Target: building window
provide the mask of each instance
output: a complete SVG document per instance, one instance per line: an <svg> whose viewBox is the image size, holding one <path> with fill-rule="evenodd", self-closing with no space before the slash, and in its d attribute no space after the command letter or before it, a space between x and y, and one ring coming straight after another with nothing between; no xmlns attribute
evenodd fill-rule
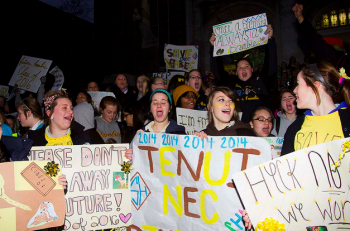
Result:
<svg viewBox="0 0 350 231"><path fill-rule="evenodd" d="M331 13L331 27L337 27L338 25L338 17L337 12L336 10L332 10Z"/></svg>
<svg viewBox="0 0 350 231"><path fill-rule="evenodd" d="M339 27L348 26L350 25L350 8L346 7L338 8L339 9L332 9L332 10L327 12L327 11L322 14L322 18L321 18L315 22L315 27L318 31L318 29L323 29Z"/></svg>
<svg viewBox="0 0 350 231"><path fill-rule="evenodd" d="M340 26L342 26L346 25L347 21L346 18L346 14L345 9L340 9L339 14L339 20Z"/></svg>
<svg viewBox="0 0 350 231"><path fill-rule="evenodd" d="M328 28L329 26L329 22L328 15L327 14L323 14L323 28Z"/></svg>

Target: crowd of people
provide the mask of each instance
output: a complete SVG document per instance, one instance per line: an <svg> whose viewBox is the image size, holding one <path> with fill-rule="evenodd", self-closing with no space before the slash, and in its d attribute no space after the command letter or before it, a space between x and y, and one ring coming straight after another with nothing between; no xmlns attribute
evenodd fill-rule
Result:
<svg viewBox="0 0 350 231"><path fill-rule="evenodd" d="M344 59L344 54L334 48L325 41L302 15L302 5L297 4L292 8L298 21L301 33L316 56L314 61L306 57L304 63L298 62L294 56L290 57L289 63L276 64L276 46L273 35L273 28L269 24L266 32L269 38L265 60L257 70L253 69L249 59L243 57L236 62L236 76L225 72L221 57L216 57L220 76L210 78L198 69L194 69L184 75L174 75L169 82L160 77L150 77L144 74L135 77L135 86L130 86L125 74L117 74L114 83L102 90L97 80L91 81L78 92L61 90L53 92L49 91L38 92L37 97L29 96L23 99L18 89L14 89L16 95L14 100L6 101L6 97L0 96L0 117L1 127L0 131L2 136L15 136L32 140L34 146L74 145L116 143L131 143L137 132L171 133L181 135L186 134L185 127L177 124L176 107L194 110L208 111L208 127L202 131L197 131L196 135L204 138L208 136L246 136L267 137L271 136L284 137L282 155L327 141L349 137L350 95L350 81L345 72L339 73L340 66L350 72L349 59ZM111 92L116 96L106 96L101 100L98 110L94 105L90 95L90 91L104 91ZM1 143L1 161L7 161L14 158L13 153L6 152L11 142ZM130 148L125 155L128 159L136 158ZM67 183L65 177L59 179L64 188ZM212 46L215 42L215 33L209 40ZM244 212L245 221L249 224L249 218ZM42 85L47 87L43 78Z"/></svg>

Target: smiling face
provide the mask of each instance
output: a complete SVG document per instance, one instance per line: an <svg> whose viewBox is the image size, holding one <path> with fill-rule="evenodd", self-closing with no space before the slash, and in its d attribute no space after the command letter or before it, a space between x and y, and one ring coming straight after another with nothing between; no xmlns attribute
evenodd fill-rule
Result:
<svg viewBox="0 0 350 231"><path fill-rule="evenodd" d="M196 96L192 91L191 93L190 91L186 93L186 95L180 98L180 106L181 108L192 109L194 108L197 100Z"/></svg>
<svg viewBox="0 0 350 231"><path fill-rule="evenodd" d="M119 74L116 78L115 82L120 89L124 89L128 86L126 76L122 74Z"/></svg>
<svg viewBox="0 0 350 231"><path fill-rule="evenodd" d="M170 111L170 105L168 99L168 97L163 93L156 93L152 96L151 105L151 112L153 116L155 122L161 123L163 122L167 122L169 121L168 114Z"/></svg>
<svg viewBox="0 0 350 231"><path fill-rule="evenodd" d="M219 91L215 93L212 102L211 106L212 104L211 112L213 116L213 120L216 127L217 127L221 124L227 124L230 122L235 110L235 105L232 99L227 96L223 93L223 92Z"/></svg>
<svg viewBox="0 0 350 231"><path fill-rule="evenodd" d="M93 81L89 83L87 87L87 91L99 91L99 88L97 83Z"/></svg>
<svg viewBox="0 0 350 231"><path fill-rule="evenodd" d="M282 96L281 102L281 106L284 111L285 114L294 114L296 113L296 109L295 102L296 98L289 92L285 92Z"/></svg>
<svg viewBox="0 0 350 231"><path fill-rule="evenodd" d="M74 116L73 108L72 103L69 99L65 98L60 98L56 100L56 105L53 110L50 121L50 126L55 127L55 129L57 129L62 131L67 130L70 126ZM48 117L49 115L49 111L47 111Z"/></svg>
<svg viewBox="0 0 350 231"><path fill-rule="evenodd" d="M115 105L107 104L105 108L101 111L102 113L102 120L106 122L110 123L114 121L117 115L117 105Z"/></svg>
<svg viewBox="0 0 350 231"><path fill-rule="evenodd" d="M145 78L144 76L139 76L137 79L136 84L138 91L142 93L143 89L142 88L142 83Z"/></svg>
<svg viewBox="0 0 350 231"><path fill-rule="evenodd" d="M76 102L78 104L79 104L83 102L87 102L87 98L85 94L82 92L81 92L77 95Z"/></svg>
<svg viewBox="0 0 350 231"><path fill-rule="evenodd" d="M256 111L256 112L252 122L250 122L250 124L256 134L260 137L267 137L270 133L272 129L273 123L273 119L268 111L264 109L263 109Z"/></svg>
<svg viewBox="0 0 350 231"><path fill-rule="evenodd" d="M313 105L317 105L317 99L315 94L311 87L307 86L306 82L303 77L301 72L300 71L297 77L297 85L293 91L295 93L296 97L297 104L297 108L302 109L309 109L313 108Z"/></svg>
<svg viewBox="0 0 350 231"><path fill-rule="evenodd" d="M252 75L253 69L247 60L241 60L237 65L237 74L240 80L245 81L247 81Z"/></svg>
<svg viewBox="0 0 350 231"><path fill-rule="evenodd" d="M200 73L197 71L192 71L191 73L190 71L189 77L189 81L188 79L187 85L188 85L195 89L197 93L201 88L202 82L202 78Z"/></svg>

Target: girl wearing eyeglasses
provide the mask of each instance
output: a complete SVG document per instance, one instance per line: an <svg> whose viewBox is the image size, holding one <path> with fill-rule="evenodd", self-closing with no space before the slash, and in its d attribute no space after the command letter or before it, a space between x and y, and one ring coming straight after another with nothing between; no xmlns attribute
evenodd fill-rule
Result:
<svg viewBox="0 0 350 231"><path fill-rule="evenodd" d="M184 108L189 109L195 109L196 102L199 95L191 86L187 85L180 85L174 90L173 95L174 103L176 107Z"/></svg>
<svg viewBox="0 0 350 231"><path fill-rule="evenodd" d="M263 137L268 137L275 136L270 133L273 127L274 122L274 118L273 114L269 108L261 106L256 109L252 114L250 124L256 136Z"/></svg>
<svg viewBox="0 0 350 231"><path fill-rule="evenodd" d="M197 69L193 69L186 75L186 79L185 84L190 86L196 91L199 96L196 103L195 109L201 110L202 111L206 111L207 109L208 98L204 93L202 89L202 76L199 70Z"/></svg>

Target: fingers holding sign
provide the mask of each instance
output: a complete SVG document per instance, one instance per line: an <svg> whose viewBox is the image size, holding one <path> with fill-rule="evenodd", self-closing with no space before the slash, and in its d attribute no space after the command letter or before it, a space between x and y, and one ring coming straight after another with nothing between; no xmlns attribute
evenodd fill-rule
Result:
<svg viewBox="0 0 350 231"><path fill-rule="evenodd" d="M214 46L214 43L216 39L216 36L213 32L209 40L212 46Z"/></svg>

